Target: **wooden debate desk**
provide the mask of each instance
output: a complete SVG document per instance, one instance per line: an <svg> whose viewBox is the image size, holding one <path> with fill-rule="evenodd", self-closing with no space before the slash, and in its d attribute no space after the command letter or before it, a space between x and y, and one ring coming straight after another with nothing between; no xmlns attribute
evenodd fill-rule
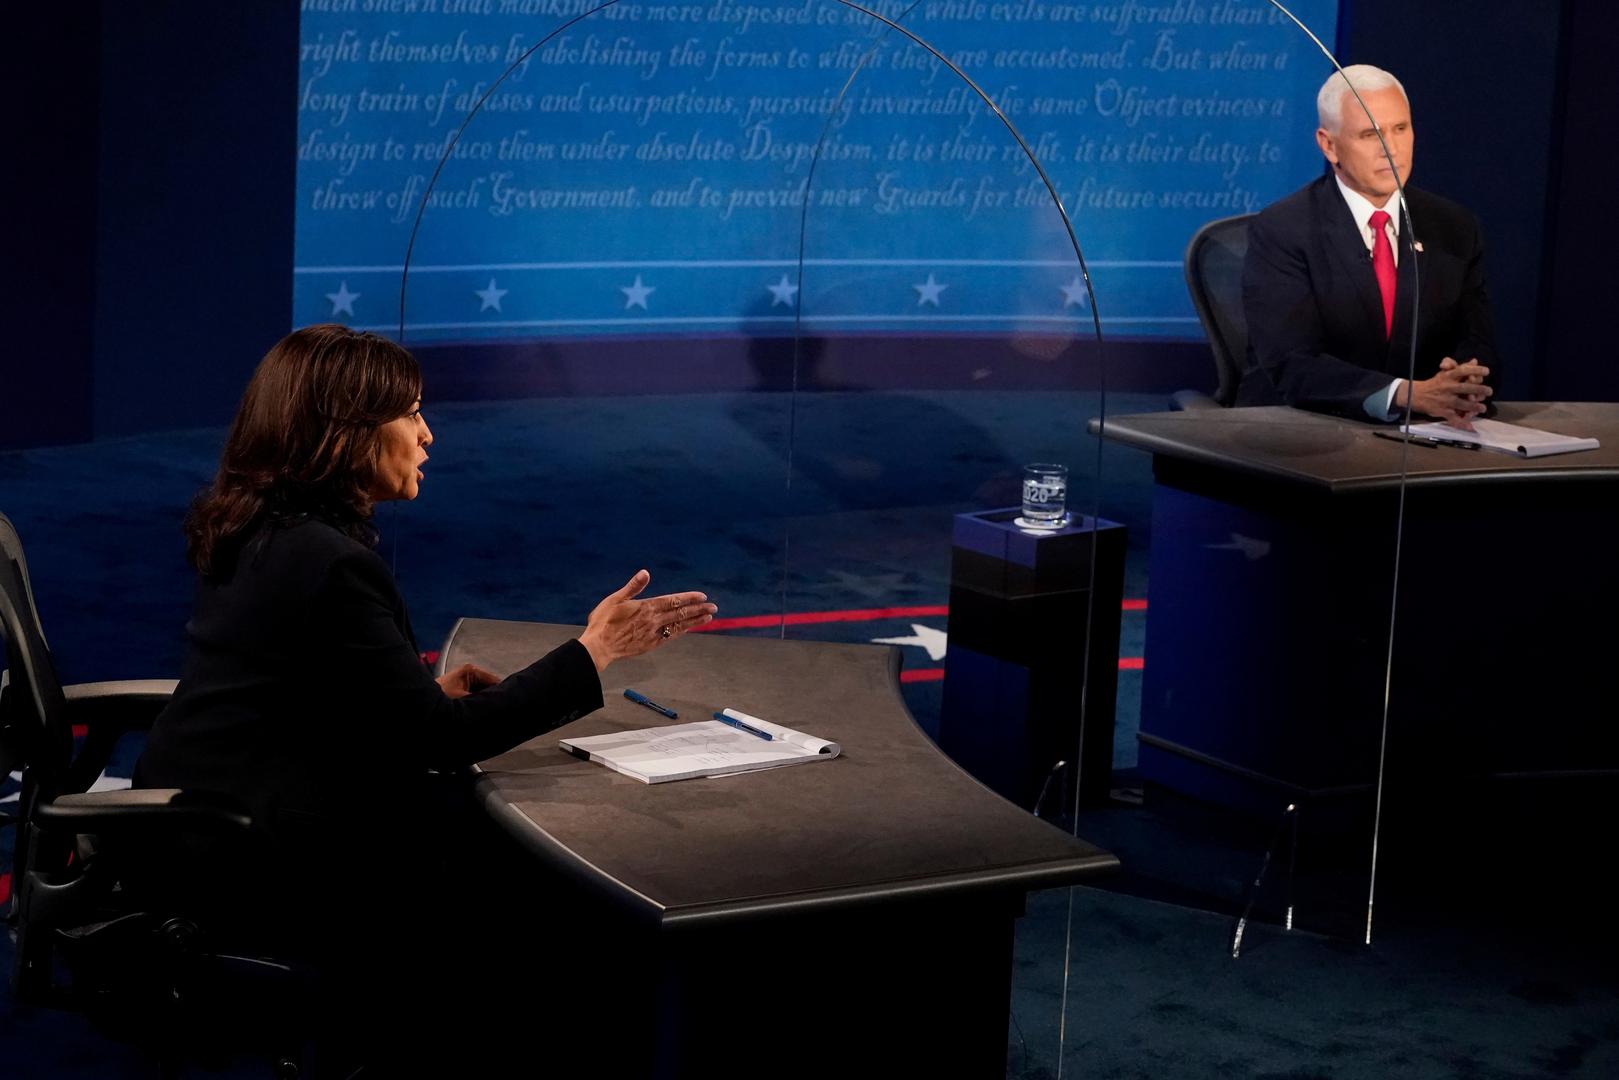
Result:
<svg viewBox="0 0 1619 1080"><path fill-rule="evenodd" d="M977 783L945 757L914 724L898 692L899 651L889 647L692 634L644 657L617 662L604 674L604 709L481 765L475 786L482 805L524 850L546 897L543 932L520 984L550 991L536 1017L599 1076L826 1076L881 1067L896 1075L1004 1077L1013 927L1027 891L1079 883L1117 868L1116 858L1029 815ZM705 719L728 706L841 743L840 758L750 774L649 785L561 752L559 738ZM579 627L467 619L455 626L441 654L446 668L470 661L504 675L579 633ZM681 715L673 722L621 696L631 686ZM536 1066L555 1064L556 1044L537 1048Z"/></svg>
<svg viewBox="0 0 1619 1080"><path fill-rule="evenodd" d="M1543 791L1556 782L1619 777L1619 733L1610 675L1619 644L1619 404L1509 403L1499 406L1501 420L1601 440L1601 449L1529 460L1487 451L1410 446L1373 435L1391 428L1277 407L1177 412L1115 417L1091 427L1108 439L1152 452L1155 478L1140 760L1147 781L1230 805L1275 810L1294 799L1369 791L1377 772L1403 456L1409 465L1390 699L1389 767L1417 776L1489 781L1496 790Z"/></svg>

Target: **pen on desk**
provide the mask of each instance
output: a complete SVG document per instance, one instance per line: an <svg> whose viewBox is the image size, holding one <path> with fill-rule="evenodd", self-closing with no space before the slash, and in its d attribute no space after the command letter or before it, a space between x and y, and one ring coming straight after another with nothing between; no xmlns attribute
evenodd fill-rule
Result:
<svg viewBox="0 0 1619 1080"><path fill-rule="evenodd" d="M678 714L673 710L652 701L637 691L627 688L623 692L625 697L634 702L649 708L669 718L674 719L678 718Z"/></svg>
<svg viewBox="0 0 1619 1080"><path fill-rule="evenodd" d="M723 712L714 712L714 719L733 727L761 738L767 741L774 741L774 736L770 733L750 725Z"/></svg>
<svg viewBox="0 0 1619 1080"><path fill-rule="evenodd" d="M1374 436L1400 442L1408 442L1415 445L1431 448L1435 448L1443 444L1438 440L1422 436L1410 435L1400 432L1378 430L1373 432Z"/></svg>

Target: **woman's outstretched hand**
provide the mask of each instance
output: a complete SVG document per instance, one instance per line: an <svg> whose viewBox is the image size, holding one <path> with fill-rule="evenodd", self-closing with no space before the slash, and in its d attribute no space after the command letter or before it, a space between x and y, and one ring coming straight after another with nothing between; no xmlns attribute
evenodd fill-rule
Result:
<svg viewBox="0 0 1619 1080"><path fill-rule="evenodd" d="M638 599L650 580L649 571L639 571L620 589L603 599L590 614L586 628L578 639L589 652L599 673L615 660L642 654L697 626L710 622L718 608L701 592L688 592Z"/></svg>

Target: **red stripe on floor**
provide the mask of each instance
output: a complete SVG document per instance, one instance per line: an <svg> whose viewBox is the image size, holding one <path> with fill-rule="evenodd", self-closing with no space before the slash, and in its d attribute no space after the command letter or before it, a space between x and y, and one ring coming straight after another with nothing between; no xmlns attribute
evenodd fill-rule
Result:
<svg viewBox="0 0 1619 1080"><path fill-rule="evenodd" d="M8 871L7 873L0 873L0 904L4 904L8 902L10 898L11 886L11 875Z"/></svg>
<svg viewBox="0 0 1619 1080"><path fill-rule="evenodd" d="M901 671L900 679L901 683L941 681L945 676L945 668L926 668ZM1121 657L1118 666L1120 670L1143 670L1143 658L1137 657Z"/></svg>
<svg viewBox="0 0 1619 1080"><path fill-rule="evenodd" d="M804 625L843 622L873 621L882 619L924 617L944 617L948 615L948 607L944 605L921 605L860 609L789 613L784 616L762 615L718 618L700 627L694 627L692 632L737 629L766 628L781 625ZM1131 611L1144 611L1147 607L1146 599L1125 599L1120 610Z"/></svg>

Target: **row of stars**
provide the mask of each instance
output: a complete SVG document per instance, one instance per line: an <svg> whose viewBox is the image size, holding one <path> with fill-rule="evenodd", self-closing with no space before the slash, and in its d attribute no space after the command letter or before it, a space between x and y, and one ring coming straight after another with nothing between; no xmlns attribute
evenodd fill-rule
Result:
<svg viewBox="0 0 1619 1080"><path fill-rule="evenodd" d="M632 285L618 287L625 297L624 309L649 310L648 300L658 287L644 284L641 275L636 275ZM939 309L941 296L951 285L937 281L935 275L929 272L926 282L911 285L917 292L917 307L932 306ZM470 291L480 302L479 313L492 310L502 314L501 302L510 289L498 287L496 278L490 278L486 288ZM324 294L332 306L331 316L343 314L354 317L354 304L363 294L350 291L344 279L337 292ZM1076 274L1069 283L1057 287L1063 296L1063 307L1089 308L1088 299L1083 280ZM792 307L799 286L790 282L785 273L778 282L764 286L772 296L771 307L781 306Z"/></svg>

